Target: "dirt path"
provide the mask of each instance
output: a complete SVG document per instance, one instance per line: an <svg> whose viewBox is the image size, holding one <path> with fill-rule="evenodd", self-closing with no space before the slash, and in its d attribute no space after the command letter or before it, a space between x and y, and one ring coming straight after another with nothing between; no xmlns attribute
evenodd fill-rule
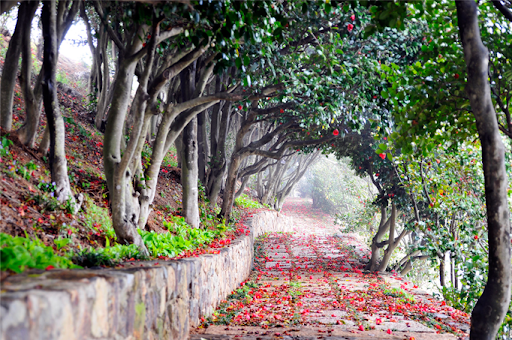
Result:
<svg viewBox="0 0 512 340"><path fill-rule="evenodd" d="M466 338L469 327L468 315L445 305L402 278L392 275L376 275L362 271L369 254L368 248L354 235L340 233L327 216L310 208L310 201L294 199L287 202L283 211L296 219L296 231L287 234L279 233L260 238L256 244L255 268L250 278L219 307L214 315L192 332L191 339L393 339L453 339Z"/></svg>

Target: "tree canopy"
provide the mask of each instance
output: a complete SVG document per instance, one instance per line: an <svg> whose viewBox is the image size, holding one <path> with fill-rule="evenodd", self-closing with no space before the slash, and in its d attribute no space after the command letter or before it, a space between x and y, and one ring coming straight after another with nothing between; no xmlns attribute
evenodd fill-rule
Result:
<svg viewBox="0 0 512 340"><path fill-rule="evenodd" d="M471 339L494 339L510 309L511 264L508 175L511 169L512 118L510 113L512 75L512 11L509 0L478 3L468 0L455 2L327 1L264 1L120 2L92 1L44 1L41 17L44 46L44 65L36 76L30 51L31 26L39 1L22 2L18 6L18 22L7 52L1 87L1 131L13 131L13 96L18 68L25 105L24 123L16 132L22 145L35 147L43 102L48 125L38 149L50 158L52 177L61 200L69 200L77 212L83 199L70 188L66 165L64 120L56 104L55 73L59 47L74 20L83 20L93 60L89 80L90 104L94 107L96 128L103 133L103 162L113 226L119 243L136 245L142 253L149 253L139 231L145 229L157 192L158 180L166 154L176 144L182 173L183 214L188 224L199 228L198 198L202 186L218 218L230 220L234 201L253 177L259 201L278 209L321 152L348 161L355 174L369 179L377 192L368 205L380 213L380 223L372 235L372 257L366 269L373 271L399 270L406 275L417 261L428 261L439 270L443 296L460 308L473 312ZM404 246L407 255L391 264L395 249Z"/></svg>

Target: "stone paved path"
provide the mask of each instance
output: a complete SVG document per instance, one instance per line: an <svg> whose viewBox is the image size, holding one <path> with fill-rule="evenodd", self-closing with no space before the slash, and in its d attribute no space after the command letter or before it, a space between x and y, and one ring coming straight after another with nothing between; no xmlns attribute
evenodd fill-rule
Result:
<svg viewBox="0 0 512 340"><path fill-rule="evenodd" d="M255 268L250 278L219 307L214 316L206 320L199 328L192 330L191 339L410 339L465 339L469 330L469 319L466 314L447 306L398 276L366 273L362 270L369 255L369 250L354 234L341 234L326 216L308 208L308 202L303 200L292 200L285 205L284 212L296 219L296 230L292 233L275 233L259 239L256 245Z"/></svg>

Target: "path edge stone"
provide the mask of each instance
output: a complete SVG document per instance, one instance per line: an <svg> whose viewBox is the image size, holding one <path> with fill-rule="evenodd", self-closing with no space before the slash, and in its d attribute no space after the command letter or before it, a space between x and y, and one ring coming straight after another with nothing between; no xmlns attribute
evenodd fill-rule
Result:
<svg viewBox="0 0 512 340"><path fill-rule="evenodd" d="M118 269L32 271L10 277L2 283L0 295L0 340L31 340L125 339L188 339L190 327L199 325L202 317L210 316L221 301L248 277L254 262L254 239L264 233L293 231L292 219L279 212L262 211L249 215L245 223L252 233L236 238L229 247L220 249L219 253L171 261L154 261L136 262L138 267Z"/></svg>

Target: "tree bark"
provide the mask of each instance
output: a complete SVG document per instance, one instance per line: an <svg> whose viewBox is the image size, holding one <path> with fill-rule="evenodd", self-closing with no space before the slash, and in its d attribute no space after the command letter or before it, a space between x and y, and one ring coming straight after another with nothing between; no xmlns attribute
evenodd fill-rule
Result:
<svg viewBox="0 0 512 340"><path fill-rule="evenodd" d="M389 241L388 246L384 253L384 255L382 259L378 268L379 269L377 270L382 272L386 270L388 263L392 253L392 243L394 239L396 223L396 208L395 204L392 204L392 210L389 223Z"/></svg>
<svg viewBox="0 0 512 340"><path fill-rule="evenodd" d="M198 197L198 156L197 133L197 118L193 118L184 129L182 135L183 139L182 156L181 178L183 191L183 196L182 200L183 212L186 222L194 228L198 228L200 222L199 218ZM182 103L192 98L195 91L196 79L196 61L180 73L182 88Z"/></svg>
<svg viewBox="0 0 512 340"><path fill-rule="evenodd" d="M378 271L382 272L386 271L389 261L393 252L396 248L402 239L402 238L406 236L409 232L404 229L400 235L400 236L395 239L396 221L396 217L397 211L395 203L392 203L392 210L390 220L390 225L389 234L388 245L384 253L384 255L379 267Z"/></svg>
<svg viewBox="0 0 512 340"><path fill-rule="evenodd" d="M369 263L365 269L372 271L376 271L378 267L379 253L379 249L378 245L381 241L382 238L389 228L390 220L391 219L387 219L387 215L386 211L387 207L383 204L381 207L381 220L376 234L372 240L371 249L371 258Z"/></svg>
<svg viewBox="0 0 512 340"><path fill-rule="evenodd" d="M57 49L58 44L57 33L56 5L55 1L48 1L43 4L42 17L44 44L43 79L42 90L50 137L50 152L49 157L52 182L56 182L56 188L55 192L60 202L64 202L70 199L76 213L77 210L71 190L67 170L67 161L65 155L65 128L64 121L59 109L59 105L57 97L56 76L56 68L58 56Z"/></svg>
<svg viewBox="0 0 512 340"><path fill-rule="evenodd" d="M23 30L27 28L26 22L31 23L38 5L38 1L31 2L27 1L21 3L18 10L18 18L15 30L9 44L8 50L7 50L1 79L0 98L1 105L0 106L1 127L6 133L12 130L12 114L14 91L18 70L19 58L21 51Z"/></svg>
<svg viewBox="0 0 512 340"><path fill-rule="evenodd" d="M197 116L197 132L198 154L198 177L202 184L206 186L206 166L208 162L208 154L209 156L207 139L206 122L206 110L202 112Z"/></svg>
<svg viewBox="0 0 512 340"><path fill-rule="evenodd" d="M439 266L440 282L441 287L445 287L446 285L445 265L445 255L447 254L442 254L441 258L440 256L439 258L440 264Z"/></svg>
<svg viewBox="0 0 512 340"><path fill-rule="evenodd" d="M142 129L143 112L145 102L143 98L147 88L147 81L152 63L155 36L150 42L151 52L146 58L145 78L139 80L139 87L132 105L137 107L137 116L141 122L132 129L129 144L121 157L121 141L124 137L124 123L130 98L130 90L138 60L134 58L122 58L113 89L114 93L110 112L108 116L104 138L103 158L104 166L110 197L110 204L112 212L112 222L119 242L123 244L136 244L142 253L147 256L148 252L143 241L136 228L138 224L140 210L137 195L132 184L134 169L129 168L136 147L139 141L139 135ZM132 55L142 47L142 43L136 40L128 45L126 54ZM132 27L136 34L142 35L146 27ZM154 29L153 36L157 35L158 27Z"/></svg>
<svg viewBox="0 0 512 340"><path fill-rule="evenodd" d="M221 101L213 107L211 125L211 144L210 142L211 150L210 169L206 188L211 207L215 209L227 169L226 148L226 141L231 122L232 106L231 102ZM228 83L229 79L228 75L225 73L224 78L218 75L216 82L215 91L218 92Z"/></svg>
<svg viewBox="0 0 512 340"><path fill-rule="evenodd" d="M45 156L48 154L50 145L50 134L48 124L47 125L44 131L43 136L39 145L38 152L44 156Z"/></svg>
<svg viewBox="0 0 512 340"><path fill-rule="evenodd" d="M507 196L508 185L505 164L505 150L501 138L495 112L490 93L490 85L488 81L488 51L481 41L478 19L478 11L476 3L472 0L456 1L459 30L467 69L468 79L466 90L476 122L482 149L482 158L484 174L489 246L489 267L487 284L472 313L470 339L487 340L495 339L498 330L507 312L511 296L511 255L509 210Z"/></svg>
<svg viewBox="0 0 512 340"><path fill-rule="evenodd" d="M32 89L31 82L33 65L31 51L31 20L23 22L23 28L21 36L21 49L22 59L20 83L25 102L25 120L23 125L18 131L19 138L22 144L32 147L34 146L41 111L42 101L41 103L42 96L41 85L43 70L41 70ZM39 2L29 2L30 6L34 6L37 8Z"/></svg>
<svg viewBox="0 0 512 340"><path fill-rule="evenodd" d="M41 113L42 103L42 88L41 84L43 75L43 70L42 68L32 89L31 82L32 66L31 43L30 35L31 27L31 22L27 22L25 31L22 37L21 47L22 55L22 69L20 82L25 100L26 116L24 124L18 131L18 135L21 142L30 147L34 147ZM55 24L56 26L56 58L58 58L58 51L60 45L71 25L78 10L80 2L76 1L74 2L60 1L58 5Z"/></svg>

